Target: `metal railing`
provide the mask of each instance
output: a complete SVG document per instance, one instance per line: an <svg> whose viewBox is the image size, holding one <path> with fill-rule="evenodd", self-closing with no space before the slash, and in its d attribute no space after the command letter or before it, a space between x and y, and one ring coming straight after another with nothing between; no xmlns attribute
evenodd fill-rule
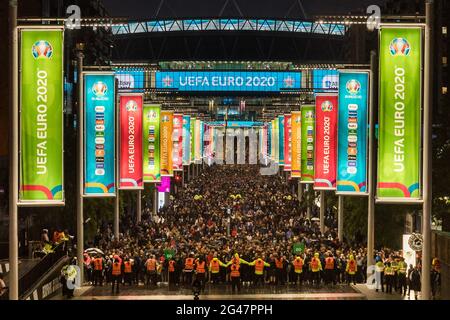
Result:
<svg viewBox="0 0 450 320"><path fill-rule="evenodd" d="M23 297L26 292L35 284L37 283L39 279L43 276L62 258L67 255L66 250L68 243L69 242L65 241L60 243L54 248L54 252L46 254L31 270L22 276L19 280L19 297Z"/></svg>

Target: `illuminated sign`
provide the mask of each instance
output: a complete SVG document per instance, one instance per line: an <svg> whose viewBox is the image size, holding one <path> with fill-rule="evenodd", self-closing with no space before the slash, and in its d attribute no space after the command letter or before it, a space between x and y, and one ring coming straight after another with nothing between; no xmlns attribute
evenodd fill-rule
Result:
<svg viewBox="0 0 450 320"><path fill-rule="evenodd" d="M118 81L118 89L141 89L145 88L144 83L144 71L142 70L132 70L134 71L126 70L116 70L115 72L115 76ZM131 90L134 91L140 91L138 90Z"/></svg>
<svg viewBox="0 0 450 320"><path fill-rule="evenodd" d="M185 91L248 91L255 92L259 91L266 92L275 92L301 89L301 72L281 72L239 71L161 71L156 73L156 89L163 89Z"/></svg>
<svg viewBox="0 0 450 320"><path fill-rule="evenodd" d="M339 84L339 78L337 70L329 69L314 69L313 72L313 84L314 92L326 92L335 91L337 92Z"/></svg>

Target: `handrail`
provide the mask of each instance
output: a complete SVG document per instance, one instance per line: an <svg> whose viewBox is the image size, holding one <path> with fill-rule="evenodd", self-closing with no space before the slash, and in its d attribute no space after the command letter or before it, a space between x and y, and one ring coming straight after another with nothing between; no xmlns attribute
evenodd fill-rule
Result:
<svg viewBox="0 0 450 320"><path fill-rule="evenodd" d="M23 297L27 290L39 280L49 269L63 257L66 255L66 251L64 250L67 240L56 245L53 252L46 255L28 272L22 276L19 280L19 297Z"/></svg>

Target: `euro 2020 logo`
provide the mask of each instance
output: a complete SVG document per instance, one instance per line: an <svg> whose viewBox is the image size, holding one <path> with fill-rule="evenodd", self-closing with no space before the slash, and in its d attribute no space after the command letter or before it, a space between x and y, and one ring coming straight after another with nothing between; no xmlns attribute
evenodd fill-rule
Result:
<svg viewBox="0 0 450 320"><path fill-rule="evenodd" d="M346 89L348 93L354 95L358 94L361 88L361 86L360 82L355 79L350 79L346 84Z"/></svg>
<svg viewBox="0 0 450 320"><path fill-rule="evenodd" d="M390 52L392 56L409 56L411 49L409 42L404 38L396 38L391 41L389 48Z"/></svg>
<svg viewBox="0 0 450 320"><path fill-rule="evenodd" d="M324 112L331 112L333 109L333 105L330 101L326 100L328 101L324 101L321 105L321 110Z"/></svg>
<svg viewBox="0 0 450 320"><path fill-rule="evenodd" d="M53 48L51 44L48 41L44 40L40 40L36 42L35 42L33 46L32 47L32 54L35 59L49 59L52 57L53 53Z"/></svg>
<svg viewBox="0 0 450 320"><path fill-rule="evenodd" d="M94 95L98 97L102 97L106 95L107 91L107 86L104 82L100 81L98 81L93 85L92 89L92 93L93 91Z"/></svg>
<svg viewBox="0 0 450 320"><path fill-rule="evenodd" d="M129 112L133 112L137 111L137 107L138 107L136 102L133 100L131 100L126 103L126 110Z"/></svg>

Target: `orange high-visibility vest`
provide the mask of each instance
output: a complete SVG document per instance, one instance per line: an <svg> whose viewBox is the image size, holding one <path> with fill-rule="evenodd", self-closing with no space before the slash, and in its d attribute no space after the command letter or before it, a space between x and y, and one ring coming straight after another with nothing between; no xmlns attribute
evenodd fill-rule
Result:
<svg viewBox="0 0 450 320"><path fill-rule="evenodd" d="M194 258L186 258L185 263L185 269L188 270L193 270L194 266Z"/></svg>
<svg viewBox="0 0 450 320"><path fill-rule="evenodd" d="M101 271L103 267L102 262L102 258L98 258L94 259L94 270L99 271Z"/></svg>
<svg viewBox="0 0 450 320"><path fill-rule="evenodd" d="M112 275L117 276L117 275L121 275L121 264L117 262L115 262L114 264L113 262L112 271Z"/></svg>
<svg viewBox="0 0 450 320"><path fill-rule="evenodd" d="M202 263L197 263L196 268L196 272L199 273L205 273L205 261L200 262Z"/></svg>
<svg viewBox="0 0 450 320"><path fill-rule="evenodd" d="M147 262L147 271L155 271L156 269L156 260L152 258L153 259L148 259Z"/></svg>
<svg viewBox="0 0 450 320"><path fill-rule="evenodd" d="M293 263L294 267L294 271L297 273L301 273L302 272L303 264L303 260L300 258L296 258Z"/></svg>
<svg viewBox="0 0 450 320"><path fill-rule="evenodd" d="M348 271L350 274L354 274L356 271L356 261L354 260L349 260L348 265L349 263Z"/></svg>
<svg viewBox="0 0 450 320"><path fill-rule="evenodd" d="M169 269L168 267L169 272L175 272L175 268L174 264L175 266L175 262L174 260L170 260L169 263Z"/></svg>
<svg viewBox="0 0 450 320"><path fill-rule="evenodd" d="M260 259L258 259L255 264L255 273L260 274L262 274L264 269L264 261Z"/></svg>
<svg viewBox="0 0 450 320"><path fill-rule="evenodd" d="M233 264L231 267L231 271L230 276L233 277L240 277L240 273L239 268L240 270L240 265L236 264Z"/></svg>
<svg viewBox="0 0 450 320"><path fill-rule="evenodd" d="M314 257L313 259L312 257L311 264L311 270L314 272L318 272L319 270L319 259Z"/></svg>
<svg viewBox="0 0 450 320"><path fill-rule="evenodd" d="M334 258L332 257L327 257L325 260L325 269L331 270L334 269Z"/></svg>
<svg viewBox="0 0 450 320"><path fill-rule="evenodd" d="M211 272L214 273L218 273L220 270L220 265L218 260L217 259L213 259L210 264L211 266Z"/></svg>
<svg viewBox="0 0 450 320"><path fill-rule="evenodd" d="M126 261L125 263L124 261L124 272L127 273L131 273L132 271L132 266L130 261Z"/></svg>
<svg viewBox="0 0 450 320"><path fill-rule="evenodd" d="M281 259L277 259L276 257L275 262L276 268L281 269L283 268L283 260Z"/></svg>

